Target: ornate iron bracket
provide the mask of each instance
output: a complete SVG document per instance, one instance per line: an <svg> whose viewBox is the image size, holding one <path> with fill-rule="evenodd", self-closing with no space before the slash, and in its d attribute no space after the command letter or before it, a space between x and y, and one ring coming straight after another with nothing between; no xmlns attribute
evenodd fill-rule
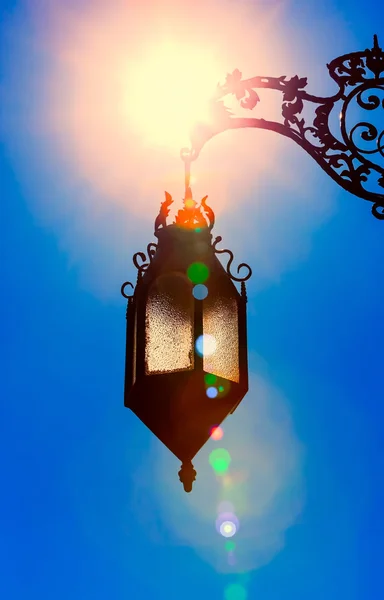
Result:
<svg viewBox="0 0 384 600"><path fill-rule="evenodd" d="M355 52L337 58L327 65L331 77L340 89L331 97L322 97L309 94L306 90L307 78L291 77L255 77L243 80L239 69L226 76L225 84L217 86L217 92L212 101L212 126L198 124L191 134L191 147L188 160L195 160L208 140L225 130L251 127L273 131L292 139L304 149L336 183L353 194L373 203L372 212L377 219L384 220L384 53L375 34L373 48L360 52ZM282 94L280 121L276 121L255 117L236 117L225 105L222 99L231 94L235 96L242 108L253 110L261 101L256 89L276 90ZM339 111L339 131L331 131L329 120L335 111ZM308 119L306 114L311 112L315 114Z"/></svg>

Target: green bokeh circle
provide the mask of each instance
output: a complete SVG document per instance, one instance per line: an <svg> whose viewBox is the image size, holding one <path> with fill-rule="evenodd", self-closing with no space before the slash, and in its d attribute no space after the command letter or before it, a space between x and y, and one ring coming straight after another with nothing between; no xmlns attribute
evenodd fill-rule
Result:
<svg viewBox="0 0 384 600"><path fill-rule="evenodd" d="M195 284L200 284L205 283L209 276L209 270L207 266L203 263L199 262L195 262L190 265L187 270L187 275L191 282Z"/></svg>

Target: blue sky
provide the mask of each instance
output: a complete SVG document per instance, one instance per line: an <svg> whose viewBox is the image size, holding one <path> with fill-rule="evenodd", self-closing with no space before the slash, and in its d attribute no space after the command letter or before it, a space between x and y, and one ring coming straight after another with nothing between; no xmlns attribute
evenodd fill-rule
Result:
<svg viewBox="0 0 384 600"><path fill-rule="evenodd" d="M371 217L369 204L344 192L289 140L274 140L269 163L262 155L272 133L243 132L212 141L199 160L202 185L215 208L214 190L225 191L230 199L218 213L215 229L240 260L251 263L254 274L249 286L249 337L251 390L233 417L225 422L222 444L232 454L233 485L226 492L208 465L208 454L216 444L211 440L196 458L197 477L193 493L187 497L177 479L178 462L123 405L125 305L118 292L122 282L135 276L130 256L152 240L153 219L165 188L183 174L177 158L150 147L137 149L144 166L158 170L148 190L135 180L134 161L127 149L127 180L122 178L123 195L109 183L102 187L94 169L88 168L86 145L71 163L71 152L80 152L60 130L45 128L44 93L51 81L60 86L60 73L53 75L54 60L44 44L45 4L0 1L0 186L1 212L2 416L1 420L2 476L0 545L1 561L0 594L4 599L131 598L224 600L230 585L239 585L248 599L375 600L383 597L381 569L384 494L383 387L383 272L384 224ZM383 10L377 2L325 1L320 8L313 0L277 3L265 54L273 54L273 75L308 75L312 93L331 93L325 64L338 55L367 48L376 32L384 44ZM224 542L214 528L219 499L232 501L239 513L240 528L235 537L237 564L232 569L226 564ZM220 173L220 183L210 180L211 167L238 150L248 171ZM249 76L271 65L256 53L235 56ZM72 0L73 15L86 9L89 3ZM285 32L285 46L278 46L280 31ZM108 179L108 157L101 158ZM68 94L67 80L62 80L63 94ZM260 4L260 15L270 9ZM136 209L145 200L146 211Z"/></svg>

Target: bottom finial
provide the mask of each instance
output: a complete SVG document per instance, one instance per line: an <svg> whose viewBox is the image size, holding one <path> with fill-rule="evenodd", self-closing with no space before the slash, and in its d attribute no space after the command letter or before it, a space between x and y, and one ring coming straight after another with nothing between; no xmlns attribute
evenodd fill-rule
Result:
<svg viewBox="0 0 384 600"><path fill-rule="evenodd" d="M190 460L182 463L181 468L178 474L181 482L183 483L184 491L188 493L192 491L193 482L195 481L196 477L196 471L193 466L192 462Z"/></svg>

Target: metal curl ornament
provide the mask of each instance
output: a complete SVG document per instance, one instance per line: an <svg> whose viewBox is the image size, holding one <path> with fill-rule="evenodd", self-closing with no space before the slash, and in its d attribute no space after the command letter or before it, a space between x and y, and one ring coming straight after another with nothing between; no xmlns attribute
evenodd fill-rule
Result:
<svg viewBox="0 0 384 600"><path fill-rule="evenodd" d="M143 252L136 252L133 256L133 261L134 265L141 274L146 271L152 261L157 249L157 244L153 243L149 243L147 246L147 255ZM142 264L139 264L139 258L142 262Z"/></svg>
<svg viewBox="0 0 384 600"><path fill-rule="evenodd" d="M128 281L127 281L123 283L121 287L121 295L129 301L129 300L133 298L133 293L129 295L125 292L125 288L129 286L134 290L134 287L132 283Z"/></svg>
<svg viewBox="0 0 384 600"><path fill-rule="evenodd" d="M372 208L372 214L379 220L384 220L384 204L374 204Z"/></svg>
<svg viewBox="0 0 384 600"><path fill-rule="evenodd" d="M377 165L372 159L374 154L379 154L384 158L382 140L384 133L384 85L376 85L373 89L371 82L360 86L352 92L344 102L343 110L340 121L340 128L343 140L348 149L353 157L357 157L363 163L367 164L370 168L375 169ZM348 132L346 123L348 111L354 101L356 101L357 108L371 112L369 116L374 117L373 113L379 109L383 109L383 112L379 127L370 121L362 120L354 124ZM372 144L370 148L365 148L361 145L363 142ZM379 93L383 93L383 98L380 100ZM368 93L367 99L364 99L364 95ZM374 89L375 93L369 93Z"/></svg>
<svg viewBox="0 0 384 600"><path fill-rule="evenodd" d="M165 201L161 204L159 213L157 217L156 217L154 229L155 229L155 234L160 228L164 228L167 224L166 221L170 211L170 207L173 202L172 196L167 192L165 192Z"/></svg>
<svg viewBox="0 0 384 600"><path fill-rule="evenodd" d="M372 202L372 215L383 221L381 209L384 204L384 146L384 129L383 125L384 97L384 53L378 42L378 37L374 34L373 47L364 51L347 54L332 60L327 66L330 76L339 87L333 96L323 97L306 92L307 78L296 76L265 77L258 76L245 80L238 69L227 75L224 84L218 85L212 101L212 121L210 125L198 123L190 135L191 148L182 150L182 156L195 160L206 143L213 137L229 129L256 128L272 131L291 139L304 149L335 182L347 191L365 200ZM270 120L261 117L245 117L237 116L225 106L223 99L230 95L234 95L242 108L252 111L260 107L262 100L257 90L279 92L281 96L280 114ZM368 112L370 117L378 117L380 123L373 123L366 119L347 127L350 120L355 113L352 106ZM329 120L336 109L340 113L339 132L331 130ZM303 114L304 109L313 107L314 115L312 119ZM365 149L363 144L373 144L373 148Z"/></svg>
<svg viewBox="0 0 384 600"><path fill-rule="evenodd" d="M239 275L241 268L247 268L247 274L242 277L238 277L231 272L231 266L233 262L234 258L233 252L228 249L217 249L217 244L221 242L223 237L217 236L214 241L212 246L216 254L228 254L229 258L228 262L226 266L226 271L231 279L237 282L244 282L248 280L252 275L252 269L248 264L244 263L239 264L237 268L237 274Z"/></svg>

